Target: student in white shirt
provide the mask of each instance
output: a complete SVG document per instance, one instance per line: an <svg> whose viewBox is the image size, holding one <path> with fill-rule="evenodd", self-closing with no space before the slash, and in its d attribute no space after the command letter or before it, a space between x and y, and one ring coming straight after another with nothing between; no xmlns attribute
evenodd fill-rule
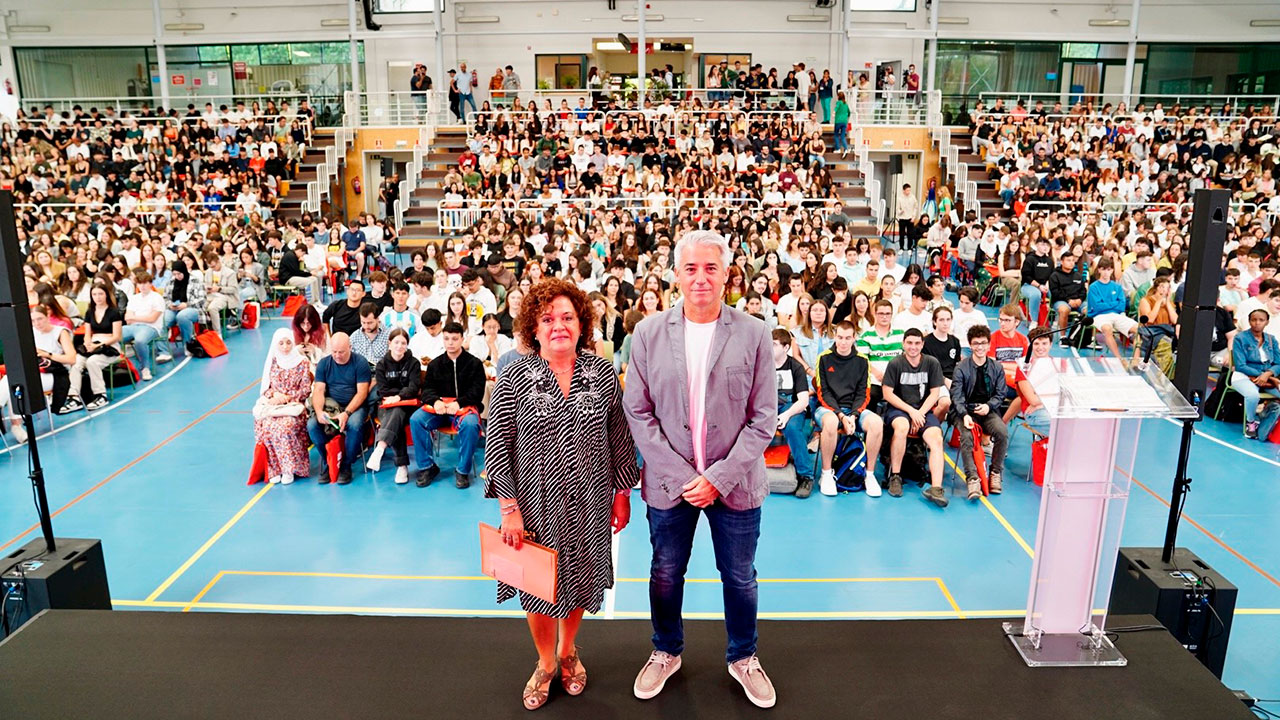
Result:
<svg viewBox="0 0 1280 720"><path fill-rule="evenodd" d="M959 307L953 311L954 323L954 332L961 342L962 347L967 347L967 333L969 328L975 325L989 325L986 315L975 307L979 299L979 294L976 288L972 286L965 286L958 291Z"/></svg>

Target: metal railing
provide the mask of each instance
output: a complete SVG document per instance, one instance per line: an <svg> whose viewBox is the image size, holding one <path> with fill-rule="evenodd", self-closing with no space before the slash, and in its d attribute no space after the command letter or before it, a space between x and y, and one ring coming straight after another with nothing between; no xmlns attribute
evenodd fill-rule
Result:
<svg viewBox="0 0 1280 720"><path fill-rule="evenodd" d="M860 91L850 108L858 123L866 125L891 126L928 126L932 124L931 119L941 118L941 91L921 92L900 90L888 91Z"/></svg>
<svg viewBox="0 0 1280 720"><path fill-rule="evenodd" d="M15 203L13 208L20 213L26 211L42 214L48 212L58 215L71 216L85 215L89 217L108 215L119 215L125 217L158 218L163 217L167 218L172 214L188 214L201 211L218 212L230 209L242 212L260 211L265 207L255 200L246 205L237 200L192 202L165 198L143 198L134 203L34 203Z"/></svg>
<svg viewBox="0 0 1280 720"><path fill-rule="evenodd" d="M657 200L646 197L617 197L603 198L578 198L547 199L537 198L518 200L464 199L459 207L444 199L436 201L438 228L443 233L464 231L493 213L501 213L504 217L520 212L539 224L549 216L554 217L572 207L589 210L600 209L620 209L645 212L650 215L673 217L683 208L694 210L713 210L721 209L756 211L766 209L760 200L753 198L730 198L665 196ZM781 207L774 207L767 210L781 210Z"/></svg>
<svg viewBox="0 0 1280 720"><path fill-rule="evenodd" d="M1092 105L1094 112L1100 112L1107 104L1112 105L1112 113L1118 113L1120 104L1126 106L1125 113L1133 113L1138 105L1146 105L1149 112L1158 103L1163 105L1166 111L1174 105L1202 108L1207 106L1216 111L1229 105L1235 113L1241 113L1248 108L1269 110L1273 116L1280 115L1280 96L1272 95L1229 94L1225 95L1203 94L1155 93L1132 94L1132 103L1126 103L1122 94L1097 92L1093 93L1073 93L1069 91L1042 93L1014 92L981 92L977 98L990 108L996 100L1003 99L1007 106L1014 105L1020 100L1030 109L1038 99L1050 106L1059 102L1068 109L1076 105Z"/></svg>
<svg viewBox="0 0 1280 720"><path fill-rule="evenodd" d="M21 97L19 107L29 112L35 106L37 115L42 116L45 108L50 107L57 113L73 110L78 105L85 113L95 108L103 112L110 110L118 116L125 112L136 113L146 110L153 111L159 109L185 111L189 105L201 111L207 103L217 109L224 105L233 112L238 102L246 102L246 110L264 115L267 102L274 102L278 107L287 102L295 113L304 99L316 114L316 125L326 127L336 124L342 113L342 95L338 93L294 93L282 94L260 93L237 93L222 95L171 95L167 107L160 96L91 96L69 97ZM255 103L259 106L256 112L253 107Z"/></svg>

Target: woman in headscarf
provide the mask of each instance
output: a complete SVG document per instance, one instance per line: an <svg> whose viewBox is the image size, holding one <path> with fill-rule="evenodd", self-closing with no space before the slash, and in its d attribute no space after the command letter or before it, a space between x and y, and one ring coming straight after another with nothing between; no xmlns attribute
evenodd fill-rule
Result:
<svg viewBox="0 0 1280 720"><path fill-rule="evenodd" d="M186 262L178 261L170 269L170 279L165 299L164 327L166 331L175 325L181 329L181 347L185 349L187 343L193 338L195 323L203 321L206 292L203 282L197 281L193 282Z"/></svg>
<svg viewBox="0 0 1280 720"><path fill-rule="evenodd" d="M254 409L256 442L266 448L269 480L273 483L291 484L296 477L306 477L310 474L304 402L311 394L312 376L309 366L295 344L292 328L280 328L274 333L263 371L259 397Z"/></svg>

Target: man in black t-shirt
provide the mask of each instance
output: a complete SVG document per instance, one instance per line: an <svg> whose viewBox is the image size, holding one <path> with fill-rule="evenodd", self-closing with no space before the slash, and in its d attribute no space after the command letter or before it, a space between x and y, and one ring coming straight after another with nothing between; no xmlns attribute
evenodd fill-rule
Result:
<svg viewBox="0 0 1280 720"><path fill-rule="evenodd" d="M347 284L345 301L331 303L325 310L322 316L322 322L328 326L331 334L344 333L349 336L360 330L360 322L359 309L365 296L365 289L362 281L352 278Z"/></svg>
<svg viewBox="0 0 1280 720"><path fill-rule="evenodd" d="M788 331L780 328L772 332L778 396L778 416L777 427L787 442L798 482L796 495L802 498L810 495L815 477L815 465L816 455L807 448L810 429L807 413L810 396L808 378L801 363L791 356L792 337Z"/></svg>
<svg viewBox="0 0 1280 720"><path fill-rule="evenodd" d="M945 384L940 364L932 357L923 354L923 334L916 328L910 328L903 335L903 353L889 362L884 372L882 384L883 399L890 405L884 414L884 419L891 427L889 494L894 497L902 496L902 481L900 473L909 434L919 434L928 448L931 486L924 489L925 497L940 507L947 507L947 498L942 486L944 453L941 422L933 412Z"/></svg>
<svg viewBox="0 0 1280 720"><path fill-rule="evenodd" d="M947 387L950 387L954 370L961 357L961 346L958 338L951 334L953 317L951 309L946 306L938 306L932 313L934 332L924 336L922 353L938 360L941 367Z"/></svg>

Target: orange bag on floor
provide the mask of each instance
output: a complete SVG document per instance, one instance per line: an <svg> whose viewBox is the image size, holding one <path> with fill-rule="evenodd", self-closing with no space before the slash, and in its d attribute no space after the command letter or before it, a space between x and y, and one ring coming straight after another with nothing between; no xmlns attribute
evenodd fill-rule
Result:
<svg viewBox="0 0 1280 720"><path fill-rule="evenodd" d="M329 479L331 483L336 483L344 446L344 435L338 434L328 441L324 450L329 470Z"/></svg>
<svg viewBox="0 0 1280 720"><path fill-rule="evenodd" d="M260 443L255 445L252 464L247 485L252 485L257 483L266 481L268 464L267 453L265 446Z"/></svg>
<svg viewBox="0 0 1280 720"><path fill-rule="evenodd" d="M285 301L282 316L287 317L293 317L301 308L305 304L306 300L303 295L289 295Z"/></svg>
<svg viewBox="0 0 1280 720"><path fill-rule="evenodd" d="M1043 486L1047 457L1049 438L1045 437L1034 441L1032 445L1032 460L1031 473L1034 484L1038 486Z"/></svg>
<svg viewBox="0 0 1280 720"><path fill-rule="evenodd" d="M215 332L211 330L207 330L198 334L195 339L204 349L210 358L218 357L229 353L228 349L220 336Z"/></svg>
<svg viewBox="0 0 1280 720"><path fill-rule="evenodd" d="M260 312L260 305L256 302L247 302L243 307L241 325L243 329L255 329L258 327Z"/></svg>

